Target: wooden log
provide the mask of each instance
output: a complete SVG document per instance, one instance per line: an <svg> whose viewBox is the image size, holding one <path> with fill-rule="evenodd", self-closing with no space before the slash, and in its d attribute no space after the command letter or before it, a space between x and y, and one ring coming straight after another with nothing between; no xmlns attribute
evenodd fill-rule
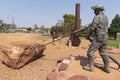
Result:
<svg viewBox="0 0 120 80"><path fill-rule="evenodd" d="M37 59L42 56L44 51L46 48L47 47L43 44L31 44L29 45L24 45L14 46L14 47L9 49L9 48L4 46L0 46L0 50L1 58L2 63L3 63L9 67L14 69L18 69L22 67L28 63Z"/></svg>

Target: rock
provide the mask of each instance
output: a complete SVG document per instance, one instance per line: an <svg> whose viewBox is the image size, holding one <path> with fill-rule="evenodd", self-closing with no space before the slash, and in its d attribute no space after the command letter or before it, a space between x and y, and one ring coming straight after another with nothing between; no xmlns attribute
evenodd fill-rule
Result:
<svg viewBox="0 0 120 80"><path fill-rule="evenodd" d="M66 59L65 58L62 62L62 63L67 64L71 63L70 62L70 60Z"/></svg>
<svg viewBox="0 0 120 80"><path fill-rule="evenodd" d="M59 67L59 71L64 71L68 68L68 64L64 63L62 63Z"/></svg>
<svg viewBox="0 0 120 80"><path fill-rule="evenodd" d="M63 57L58 60L57 63L67 63L68 64L69 63L72 58L73 60L73 56L69 56L67 57Z"/></svg>
<svg viewBox="0 0 120 80"><path fill-rule="evenodd" d="M67 79L68 80L88 80L86 76L76 75L74 76L73 76Z"/></svg>
<svg viewBox="0 0 120 80"><path fill-rule="evenodd" d="M46 80L67 80L65 77L65 76L64 72L60 72L56 70L53 70L52 72L48 74L46 78L48 79Z"/></svg>
<svg viewBox="0 0 120 80"><path fill-rule="evenodd" d="M47 77L47 80L60 80L60 76L58 72L54 71L54 72L49 73Z"/></svg>

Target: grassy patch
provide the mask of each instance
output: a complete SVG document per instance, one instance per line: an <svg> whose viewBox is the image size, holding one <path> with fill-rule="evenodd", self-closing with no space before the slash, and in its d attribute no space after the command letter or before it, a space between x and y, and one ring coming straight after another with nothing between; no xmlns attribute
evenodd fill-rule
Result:
<svg viewBox="0 0 120 80"><path fill-rule="evenodd" d="M111 46L118 48L119 48L119 41L115 40L108 40L108 45Z"/></svg>
<svg viewBox="0 0 120 80"><path fill-rule="evenodd" d="M119 41L118 40L114 40L110 39L112 40L108 40L108 46L110 46L114 47L119 48ZM84 37L80 37L82 39L86 39Z"/></svg>
<svg viewBox="0 0 120 80"><path fill-rule="evenodd" d="M47 39L51 39L52 37L53 36L43 35L42 34L41 39L46 40Z"/></svg>

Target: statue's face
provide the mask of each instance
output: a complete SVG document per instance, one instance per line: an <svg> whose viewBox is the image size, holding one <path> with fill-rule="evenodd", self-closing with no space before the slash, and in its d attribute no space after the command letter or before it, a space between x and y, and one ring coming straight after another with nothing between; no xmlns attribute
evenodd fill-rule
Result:
<svg viewBox="0 0 120 80"><path fill-rule="evenodd" d="M95 15L98 15L99 14L99 10L97 9L94 10Z"/></svg>

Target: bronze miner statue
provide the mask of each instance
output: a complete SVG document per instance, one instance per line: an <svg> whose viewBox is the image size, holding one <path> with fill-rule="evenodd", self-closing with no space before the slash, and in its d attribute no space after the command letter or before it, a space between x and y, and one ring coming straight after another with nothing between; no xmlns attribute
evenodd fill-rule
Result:
<svg viewBox="0 0 120 80"><path fill-rule="evenodd" d="M92 23L89 24L90 28L89 27L90 31L89 29L89 35L86 37L90 37L92 33L93 37L93 39L89 48L87 52L88 60L89 65L83 67L83 69L90 71L94 71L94 54L96 50L98 50L101 57L102 57L104 64L104 71L108 73L110 73L109 64L109 56L106 52L108 37L107 33L108 31L108 20L107 16L103 13L104 9L104 8L105 7L100 4L90 7L94 10L95 15L93 19Z"/></svg>

